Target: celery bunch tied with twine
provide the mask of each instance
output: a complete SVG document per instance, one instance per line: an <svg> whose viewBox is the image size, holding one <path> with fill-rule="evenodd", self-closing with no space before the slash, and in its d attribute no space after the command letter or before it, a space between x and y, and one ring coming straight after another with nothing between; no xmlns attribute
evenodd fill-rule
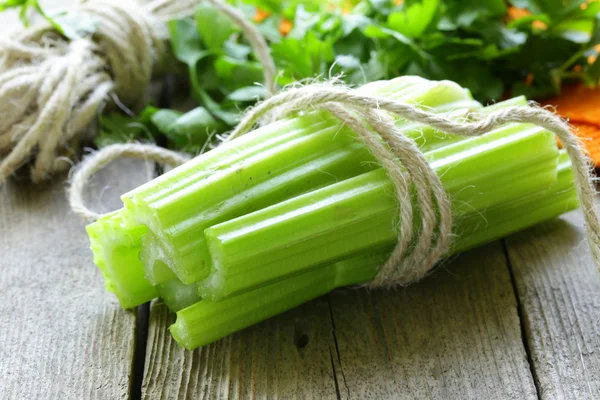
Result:
<svg viewBox="0 0 600 400"><path fill-rule="evenodd" d="M285 91L252 109L224 144L122 196L125 207L87 226L97 265L101 268L108 289L116 294L124 307L132 307L160 296L178 316L170 331L178 342L189 349L206 344L339 287L358 284L384 288L407 284L423 278L439 259L522 229L577 207L594 201L585 163L576 142L570 141L568 126L547 111L527 105L523 97L483 108L461 87L449 81L434 82L411 76L373 83L356 90L317 84ZM597 250L597 218L593 207L585 210L592 248ZM557 148L554 133L565 143L565 151ZM272 121L248 133L261 120ZM477 115L477 121L464 121L466 116ZM90 174L84 162L82 175Z"/></svg>

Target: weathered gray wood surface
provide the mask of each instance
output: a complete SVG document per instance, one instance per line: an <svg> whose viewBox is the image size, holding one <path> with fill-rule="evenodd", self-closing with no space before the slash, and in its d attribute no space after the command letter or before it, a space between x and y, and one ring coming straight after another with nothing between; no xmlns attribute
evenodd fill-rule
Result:
<svg viewBox="0 0 600 400"><path fill-rule="evenodd" d="M166 329L173 320L163 305L153 304L151 311L147 351L147 359L142 394L143 399L177 399L276 398L322 399L335 398L336 390L331 362L336 350L331 339L331 320L327 298L322 298L264 322L209 346L190 352L178 347Z"/></svg>
<svg viewBox="0 0 600 400"><path fill-rule="evenodd" d="M332 314L339 353L339 370L337 375L343 389L350 398L382 399L387 398L429 398L442 399L459 398L482 399L535 399L536 394L522 341L516 303L505 258L500 243L496 242L464 254L421 283L396 292L384 291L352 291L332 295Z"/></svg>
<svg viewBox="0 0 600 400"><path fill-rule="evenodd" d="M128 398L132 374L136 313L122 310L113 296L105 292L99 271L94 267L83 221L70 212L65 196L64 178L48 185L33 185L23 181L0 186L0 399L27 399L111 399ZM90 191L93 207L102 210L100 204L115 206L118 194L152 176L153 170L142 163L120 162L101 175Z"/></svg>
<svg viewBox="0 0 600 400"><path fill-rule="evenodd" d="M507 239L508 256L513 269L525 329L527 345L530 350L531 360L541 399L600 399L600 275L592 262L580 211L574 211L557 220L548 222Z"/></svg>
<svg viewBox="0 0 600 400"><path fill-rule="evenodd" d="M498 242L461 256L422 283L396 292L353 290L340 291L191 353L178 348L165 330L172 320L162 305L155 304L151 311L143 395L146 399L277 398L407 398L453 398L533 399L536 393L522 341L516 302L502 248Z"/></svg>
<svg viewBox="0 0 600 400"><path fill-rule="evenodd" d="M579 211L560 219L511 237L505 242L506 258L498 242L462 256L420 284L397 292L338 291L192 353L181 350L166 331L173 318L158 302L151 307L142 395L146 399L279 398L401 398L600 399L600 276L591 262ZM93 266L82 222L68 211L62 182L36 187L22 183L0 186L0 399L112 399L136 397L133 375L136 313L122 311L113 296L104 292L100 275ZM153 171L134 164L116 166L102 176L95 189L96 208L151 175ZM0 22L4 34L18 25L14 13L0 14ZM69 4L71 0L42 1L50 8ZM146 326L137 326L143 335Z"/></svg>

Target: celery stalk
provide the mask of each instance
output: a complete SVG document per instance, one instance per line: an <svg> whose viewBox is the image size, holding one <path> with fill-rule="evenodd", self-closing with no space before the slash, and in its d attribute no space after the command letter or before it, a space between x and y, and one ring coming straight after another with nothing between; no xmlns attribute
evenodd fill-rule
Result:
<svg viewBox="0 0 600 400"><path fill-rule="evenodd" d="M173 271L169 267L170 260L160 242L152 232L148 232L142 239L140 244L141 248L140 257L143 267L145 273L144 277L150 284L154 286L173 280L177 278Z"/></svg>
<svg viewBox="0 0 600 400"><path fill-rule="evenodd" d="M206 171L215 161L214 154L207 153L206 160L202 160L204 155L148 184L123 196L128 218L133 221L147 225L154 234L167 255L168 265L182 282L189 284L205 277L210 271L211 258L201 232L212 225L268 206L298 195L365 172L374 168L373 159L363 146L355 143L354 135L346 128L339 129L339 124L330 117L321 113L315 113L308 117L299 117L294 120L310 119L311 123L296 123L294 132L281 134L287 138L270 147L261 147L262 151L247 152L233 162L220 160L220 167ZM472 110L479 107L458 84L447 82L432 82L420 79L412 79L410 86L405 84L408 79L399 79L387 82L388 88L401 88L390 97L404 101L417 102L425 106L442 106L467 103ZM268 139L272 138L273 127L268 125L250 134L254 141L264 141L263 134ZM223 146L221 152L226 159L229 154L239 154L235 150L239 145L237 140ZM145 263L148 270L146 275L156 278L159 274L153 273L154 263L149 259ZM413 128L407 135L427 135ZM252 147L246 138L242 151Z"/></svg>
<svg viewBox="0 0 600 400"><path fill-rule="evenodd" d="M147 232L146 227L142 226L126 229L121 213L117 211L103 217L86 227L94 257L94 263L98 266L102 273L107 291L114 292L123 308L131 308L144 303L158 296L157 290L144 279L140 279L143 275L143 268L139 258L141 237Z"/></svg>
<svg viewBox="0 0 600 400"><path fill-rule="evenodd" d="M170 328L172 335L179 344L189 349L205 345L324 294L338 287L364 283L372 279L377 272L379 266L386 260L389 249L388 245L388 249L358 256L322 267L313 269L217 302L203 300L178 312L176 321ZM458 236L453 252L458 252L507 235L513 232L555 217L578 206L577 194L573 184L573 174L566 154L561 152L557 183L549 189L500 205L488 215L488 210L483 210L478 218L490 224L476 224L474 229L464 229L473 227L472 220L458 219L459 231L465 231L463 235Z"/></svg>
<svg viewBox="0 0 600 400"><path fill-rule="evenodd" d="M213 300L220 299L316 266L395 242L397 238L397 203L391 183L384 170L379 169L208 228L205 233L213 261L213 268L208 278L199 283L199 296ZM523 125L509 125L491 132L485 136L473 138L426 153L426 157L440 178L452 201L455 214L479 212L500 203L550 187L556 180L556 166L558 151L552 134L540 128ZM528 176L529 168L541 170L541 175Z"/></svg>
<svg viewBox="0 0 600 400"><path fill-rule="evenodd" d="M269 125L269 129L263 128L261 134L251 133L235 141L236 147L222 146L188 163L191 167L177 173L173 171L170 179L160 177L151 182L140 187L124 197L126 205L132 210L144 207L139 202L140 198L147 202L159 201L197 180L205 179L212 173L231 166L242 159L259 153L267 149L306 134L301 128L319 129L324 126L331 125L331 121L323 121L323 116L314 113L301 119L285 120ZM391 82L381 82L382 86L387 89L390 98L405 101L419 101L423 103L438 104L437 111L449 111L458 108L473 110L481 107L453 83L439 83L426 81L420 78L405 77ZM175 276L168 267L170 259L156 235L151 232L144 236L141 256L145 269L145 277L153 286L173 280ZM426 126L406 124L403 129L405 134L417 141L421 141L421 147L428 150L434 142L438 146L443 138L449 141L450 135L445 135ZM131 271L140 271L139 263L131 259L128 264L110 267L114 268L127 268ZM373 84L369 84L360 89L372 93L377 91L372 88ZM434 93L427 98L427 90L423 90L424 82ZM140 274L130 279L141 281L144 277ZM452 142L464 138L453 136ZM347 163L359 161L350 157ZM295 178L306 178L306 175L295 175ZM317 162L312 166L322 170ZM339 174L336 178L343 178L345 174ZM285 130L293 132L287 135ZM132 226L137 226L134 219ZM127 213L131 219L132 212ZM202 239L204 235L198 235Z"/></svg>
<svg viewBox="0 0 600 400"><path fill-rule="evenodd" d="M197 293L196 285L192 284L188 285L183 284L178 279L173 279L157 286L158 293L168 307L170 311L175 312L197 303L200 299Z"/></svg>

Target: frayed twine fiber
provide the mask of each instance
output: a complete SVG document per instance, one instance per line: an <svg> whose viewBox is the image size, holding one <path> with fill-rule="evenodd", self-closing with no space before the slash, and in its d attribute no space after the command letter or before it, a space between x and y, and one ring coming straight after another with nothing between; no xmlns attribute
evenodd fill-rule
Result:
<svg viewBox="0 0 600 400"><path fill-rule="evenodd" d="M69 168L71 164L63 159L77 154L85 131L110 96L116 96L120 102L129 107L135 108L143 98L151 78L152 70L164 54L166 34L163 24L169 20L193 14L198 0L156 0L140 5L131 0L91 0L78 5L69 11L79 18L89 18L97 23L96 32L71 42L60 35L48 24L23 30L8 37L0 37L0 184L20 167L34 158L31 175L33 181L45 180L54 173ZM236 22L254 49L257 58L264 66L265 87L272 93L275 87L275 68L264 37L233 7L220 0L207 0Z"/></svg>
<svg viewBox="0 0 600 400"><path fill-rule="evenodd" d="M450 202L438 177L413 142L401 134L390 115L431 126L443 132L465 136L478 136L507 123L531 123L542 127L555 134L561 141L571 160L577 189L586 223L588 239L596 266L600 266L600 222L595 201L595 193L591 173L591 165L577 138L571 131L568 123L550 111L535 105L506 108L489 114L469 113L462 122L451 119L446 115L431 113L416 106L366 94L359 89L353 90L336 83L312 84L285 90L251 108L226 140L230 140L248 132L263 120L272 120L273 114L280 118L289 114L317 109L327 111L353 130L387 172L396 189L400 221L410 221L398 224L398 243L374 280L366 286L373 287L392 287L417 281L425 276L441 258L447 254L451 242L452 218ZM105 161L118 147L108 146L83 163L73 176L70 200L72 208L85 219L96 219L98 215L84 206L81 193L90 176L104 165ZM416 231L413 224L414 210L410 195L411 187L415 190L421 223ZM137 150L147 158L154 159L145 145L129 145L128 154L136 154Z"/></svg>

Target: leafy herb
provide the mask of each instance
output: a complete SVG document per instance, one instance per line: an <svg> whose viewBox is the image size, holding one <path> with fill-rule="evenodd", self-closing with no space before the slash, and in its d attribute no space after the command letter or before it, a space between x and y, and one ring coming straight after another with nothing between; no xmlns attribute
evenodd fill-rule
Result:
<svg viewBox="0 0 600 400"><path fill-rule="evenodd" d="M469 89L477 100L488 102L522 94L537 100L557 94L565 81L580 81L595 85L600 81L600 2L596 0L511 0L447 0L341 0L335 1L301 0L229 0L239 7L267 38L279 72L278 85L285 85L305 78L340 76L350 85L360 85L369 81L411 74L433 79L450 79ZM203 111L199 125L204 131L188 141L174 137L173 130L158 130L158 134L166 135L171 145L184 148L204 136L207 129L219 133L229 129L238 122L241 111L265 96L265 90L261 87L263 70L237 26L212 6L203 3L193 17L169 23L170 40L175 57L187 66L190 84L190 97L194 98Z"/></svg>
<svg viewBox="0 0 600 400"><path fill-rule="evenodd" d="M113 112L100 118L101 130L94 143L100 148L111 144L138 141L156 141L160 135L166 137L168 147L185 151L191 153L200 153L211 135L224 129L223 123L217 120L203 107L197 107L185 113L167 109L158 109L152 106L147 106L139 115L134 117L118 112Z"/></svg>

